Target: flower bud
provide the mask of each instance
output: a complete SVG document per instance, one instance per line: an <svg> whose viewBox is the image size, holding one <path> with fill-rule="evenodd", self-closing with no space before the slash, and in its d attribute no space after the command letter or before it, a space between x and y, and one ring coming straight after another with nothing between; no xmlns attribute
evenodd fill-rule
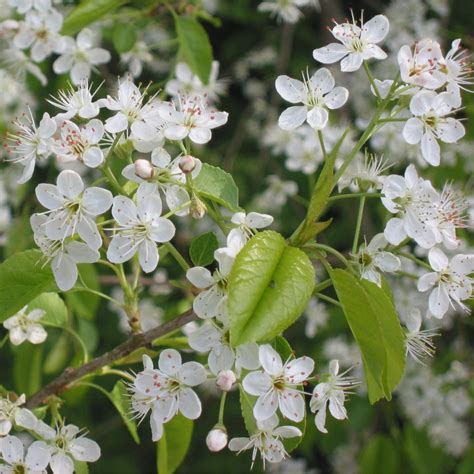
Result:
<svg viewBox="0 0 474 474"><path fill-rule="evenodd" d="M205 205L201 200L196 197L195 196L192 200L190 208L190 213L191 217L195 219L199 219L203 218L207 210Z"/></svg>
<svg viewBox="0 0 474 474"><path fill-rule="evenodd" d="M232 388L237 379L236 376L232 370L223 370L218 373L216 381L216 385L223 391L230 391Z"/></svg>
<svg viewBox="0 0 474 474"><path fill-rule="evenodd" d="M183 173L187 174L193 172L196 166L196 162L194 157L190 155L185 155L180 158L179 165L179 167Z"/></svg>
<svg viewBox="0 0 474 474"><path fill-rule="evenodd" d="M134 162L134 166L135 174L139 177L145 180L147 180L151 179L154 175L155 171L152 165L148 160L144 159L139 159Z"/></svg>
<svg viewBox="0 0 474 474"><path fill-rule="evenodd" d="M206 442L208 449L212 452L216 452L220 451L226 447L228 440L228 436L226 430L223 428L213 428L208 434L206 438Z"/></svg>

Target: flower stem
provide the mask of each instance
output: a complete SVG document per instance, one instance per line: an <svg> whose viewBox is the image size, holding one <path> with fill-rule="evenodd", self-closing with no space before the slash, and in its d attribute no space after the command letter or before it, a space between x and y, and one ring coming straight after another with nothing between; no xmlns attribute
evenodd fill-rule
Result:
<svg viewBox="0 0 474 474"><path fill-rule="evenodd" d="M343 307L341 303L338 301L321 293L317 293L315 296L320 299L324 301L328 302L341 308Z"/></svg>
<svg viewBox="0 0 474 474"><path fill-rule="evenodd" d="M218 420L218 424L222 426L226 426L224 424L225 401L226 403L227 392L225 391L223 391L220 402L219 413Z"/></svg>
<svg viewBox="0 0 474 474"><path fill-rule="evenodd" d="M179 265L180 265L184 272L188 271L190 267L189 265L177 249L170 243L172 242L165 242L164 246L174 258Z"/></svg>
<svg viewBox="0 0 474 474"><path fill-rule="evenodd" d="M357 192L359 193L354 193L340 194L329 197L328 201L332 201L344 199L359 198L359 197L372 198L378 198L382 196L382 195L383 194L379 193Z"/></svg>
<svg viewBox="0 0 474 474"><path fill-rule="evenodd" d="M358 245L363 216L366 196L362 196L360 200L358 213L357 218L356 226L353 243L352 248L352 254L356 254L357 252Z"/></svg>
<svg viewBox="0 0 474 474"><path fill-rule="evenodd" d="M363 61L363 63L364 69L366 73L370 83L376 95L377 99L381 100L382 98L374 81L374 79L369 67L367 61Z"/></svg>
<svg viewBox="0 0 474 474"><path fill-rule="evenodd" d="M327 156L327 152L326 149L323 135L321 130L318 130L317 133L319 140L324 159L326 160Z"/></svg>

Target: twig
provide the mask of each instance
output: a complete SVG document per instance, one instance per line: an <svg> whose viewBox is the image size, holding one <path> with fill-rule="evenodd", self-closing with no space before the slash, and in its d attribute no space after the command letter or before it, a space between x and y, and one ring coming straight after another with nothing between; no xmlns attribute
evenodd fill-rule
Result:
<svg viewBox="0 0 474 474"><path fill-rule="evenodd" d="M26 408L34 408L44 403L47 398L52 395L56 395L69 389L71 384L82 377L114 362L132 353L137 349L148 345L156 339L177 329L198 318L192 310L188 310L174 319L146 332L135 334L127 340L110 351L77 368L66 368L63 373L30 397L26 403Z"/></svg>

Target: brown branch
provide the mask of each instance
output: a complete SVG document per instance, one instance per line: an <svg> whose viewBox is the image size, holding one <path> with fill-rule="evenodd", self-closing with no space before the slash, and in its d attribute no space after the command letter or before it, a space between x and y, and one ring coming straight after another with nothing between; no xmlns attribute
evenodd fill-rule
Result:
<svg viewBox="0 0 474 474"><path fill-rule="evenodd" d="M69 389L72 383L82 377L114 362L130 354L139 348L146 346L151 343L156 339L173 331L198 318L192 310L188 310L172 320L161 325L146 332L133 335L129 339L108 352L77 368L66 368L63 373L27 399L26 408L34 408L44 403L47 398L52 395L57 395Z"/></svg>

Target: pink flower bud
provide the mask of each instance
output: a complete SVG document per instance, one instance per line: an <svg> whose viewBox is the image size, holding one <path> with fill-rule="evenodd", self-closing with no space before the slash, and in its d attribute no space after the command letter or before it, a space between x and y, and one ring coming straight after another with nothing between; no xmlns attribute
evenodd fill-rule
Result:
<svg viewBox="0 0 474 474"><path fill-rule="evenodd" d="M151 179L154 175L155 171L152 165L148 160L143 159L139 159L134 162L134 166L135 174L139 177L145 180L147 180Z"/></svg>
<svg viewBox="0 0 474 474"><path fill-rule="evenodd" d="M186 173L190 173L195 170L196 164L196 162L194 157L190 155L185 155L180 158L179 165L179 167L183 173L188 174Z"/></svg>
<svg viewBox="0 0 474 474"><path fill-rule="evenodd" d="M206 442L208 449L212 452L216 452L220 451L225 448L228 442L228 436L226 431L222 428L216 428L211 430L208 434L206 438Z"/></svg>
<svg viewBox="0 0 474 474"><path fill-rule="evenodd" d="M236 376L232 370L223 370L218 373L216 381L216 385L223 391L230 391L232 388L237 379Z"/></svg>

